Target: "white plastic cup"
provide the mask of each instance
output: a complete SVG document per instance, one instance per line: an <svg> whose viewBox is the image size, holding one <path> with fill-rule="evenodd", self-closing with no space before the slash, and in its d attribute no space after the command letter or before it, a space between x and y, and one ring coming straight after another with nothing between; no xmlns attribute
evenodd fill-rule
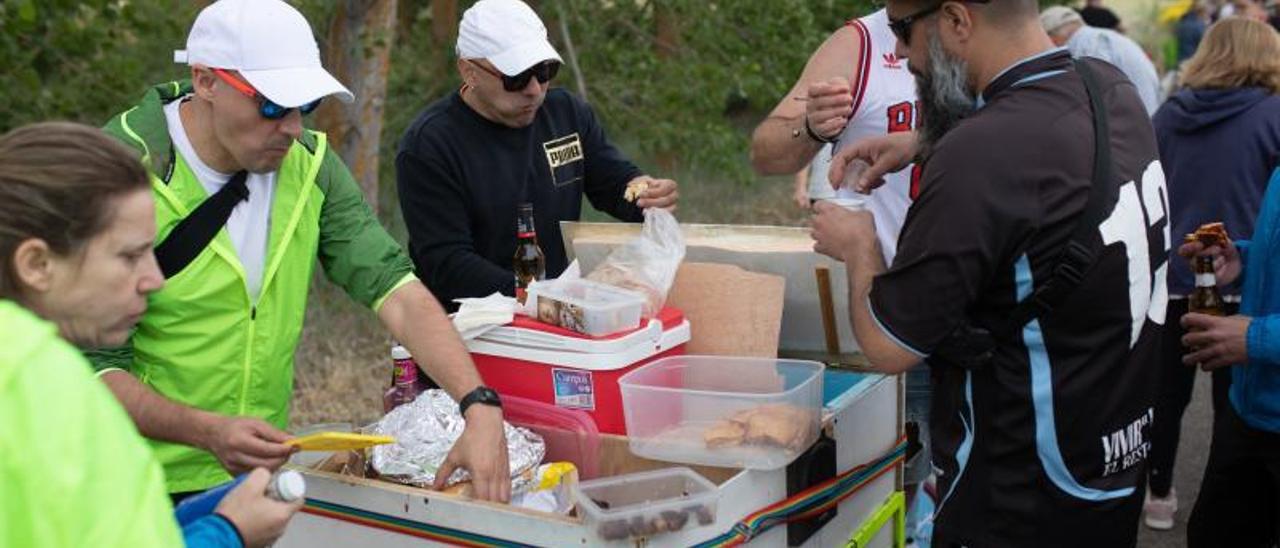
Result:
<svg viewBox="0 0 1280 548"><path fill-rule="evenodd" d="M829 199L821 200L852 211L854 211L866 209L865 199L852 197L837 197Z"/></svg>
<svg viewBox="0 0 1280 548"><path fill-rule="evenodd" d="M840 197L842 192L852 193L856 193L856 184L865 171L871 167L870 164L857 157L846 164L844 175L839 188L837 190L837 196Z"/></svg>

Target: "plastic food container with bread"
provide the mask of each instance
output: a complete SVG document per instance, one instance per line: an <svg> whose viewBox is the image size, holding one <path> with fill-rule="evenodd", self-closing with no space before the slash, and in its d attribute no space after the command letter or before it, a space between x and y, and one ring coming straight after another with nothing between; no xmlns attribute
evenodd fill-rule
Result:
<svg viewBox="0 0 1280 548"><path fill-rule="evenodd" d="M820 426L823 390L822 377L824 366L820 362L782 359L687 355L662 358L639 368L619 379L631 452L639 456L661 461L722 467L770 470L787 466L817 439Z"/></svg>

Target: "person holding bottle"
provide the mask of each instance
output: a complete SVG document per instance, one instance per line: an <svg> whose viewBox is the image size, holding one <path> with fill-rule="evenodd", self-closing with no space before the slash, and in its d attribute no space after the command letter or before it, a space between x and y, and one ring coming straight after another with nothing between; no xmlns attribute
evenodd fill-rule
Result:
<svg viewBox="0 0 1280 548"><path fill-rule="evenodd" d="M74 123L45 123L22 127L0 137L0 486L0 546L80 547L99 546L160 547L216 547L265 546L277 538L303 502L281 503L264 495L270 474L261 468L254 470L213 509L180 528L166 490L160 463L111 393L96 379L79 349L121 344L147 308L148 297L165 283L152 253L155 215L148 176L132 152L99 130Z"/></svg>
<svg viewBox="0 0 1280 548"><path fill-rule="evenodd" d="M1190 242L1179 247L1179 254L1194 261L1205 255L1213 258L1215 282L1220 286L1241 285L1240 314L1223 317L1193 312L1184 315L1180 323L1188 332L1181 340L1189 350L1182 358L1183 365L1208 370L1229 369L1231 376L1228 405L1215 417L1213 437L1201 487L1187 527L1188 546L1192 548L1216 546L1274 546L1280 539L1280 434L1280 168L1272 173L1251 240L1229 241L1206 248L1201 242Z"/></svg>
<svg viewBox="0 0 1280 548"><path fill-rule="evenodd" d="M1185 88L1171 96L1154 115L1153 126L1167 180L1170 229L1175 238L1209 222L1223 222L1237 234L1251 234L1276 160L1280 155L1280 37L1264 23L1234 17L1212 25L1191 60L1183 65L1179 81ZM1174 479L1183 415L1191 400L1197 369L1182 366L1184 332L1178 321L1188 310L1188 297L1197 285L1190 264L1176 257L1169 261L1167 326L1161 336L1157 398L1148 473L1148 492L1144 501L1144 525L1157 530L1173 529L1179 505ZM1231 376L1226 368L1212 371L1212 407L1216 416L1226 406ZM1221 288L1227 315L1236 314L1241 289L1238 284L1227 284Z"/></svg>
<svg viewBox="0 0 1280 548"><path fill-rule="evenodd" d="M456 310L455 298L485 297L498 292L514 297L516 286L513 263L517 245L517 215L520 204L532 204L534 222L545 261L545 276L558 277L568 264L561 242L560 221L579 220L584 195L593 207L623 221L641 222L643 207L674 208L678 197L676 181L648 177L609 142L589 104L562 89L550 87L562 63L535 11L519 0L480 0L464 13L459 29L457 68L463 82L461 89L428 106L406 130L396 158L398 193L409 236L409 250L419 277L448 310ZM624 189L633 181L644 190L634 203L624 199Z"/></svg>

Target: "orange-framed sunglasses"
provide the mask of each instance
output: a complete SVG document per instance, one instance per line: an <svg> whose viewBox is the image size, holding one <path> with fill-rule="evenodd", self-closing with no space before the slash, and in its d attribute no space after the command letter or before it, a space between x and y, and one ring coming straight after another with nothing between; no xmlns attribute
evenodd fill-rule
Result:
<svg viewBox="0 0 1280 548"><path fill-rule="evenodd" d="M258 102L260 115L264 118L270 120L278 120L287 116L289 112L296 109L282 106L268 99L248 84L222 69L214 68L210 71L233 88L248 97ZM323 98L321 98L296 108L303 115L309 114L317 108Z"/></svg>

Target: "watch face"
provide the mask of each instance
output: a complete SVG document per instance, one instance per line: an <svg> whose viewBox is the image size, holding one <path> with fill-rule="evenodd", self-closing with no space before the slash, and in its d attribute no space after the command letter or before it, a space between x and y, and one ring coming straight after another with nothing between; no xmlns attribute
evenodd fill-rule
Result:
<svg viewBox="0 0 1280 548"><path fill-rule="evenodd" d="M484 387L479 390L480 402L489 403L496 403L501 400L499 394L494 390L488 387Z"/></svg>
<svg viewBox="0 0 1280 548"><path fill-rule="evenodd" d="M496 391L488 387L482 386L477 388L462 399L461 406L464 410L471 405L476 403L496 406L501 407L501 401L500 396Z"/></svg>

